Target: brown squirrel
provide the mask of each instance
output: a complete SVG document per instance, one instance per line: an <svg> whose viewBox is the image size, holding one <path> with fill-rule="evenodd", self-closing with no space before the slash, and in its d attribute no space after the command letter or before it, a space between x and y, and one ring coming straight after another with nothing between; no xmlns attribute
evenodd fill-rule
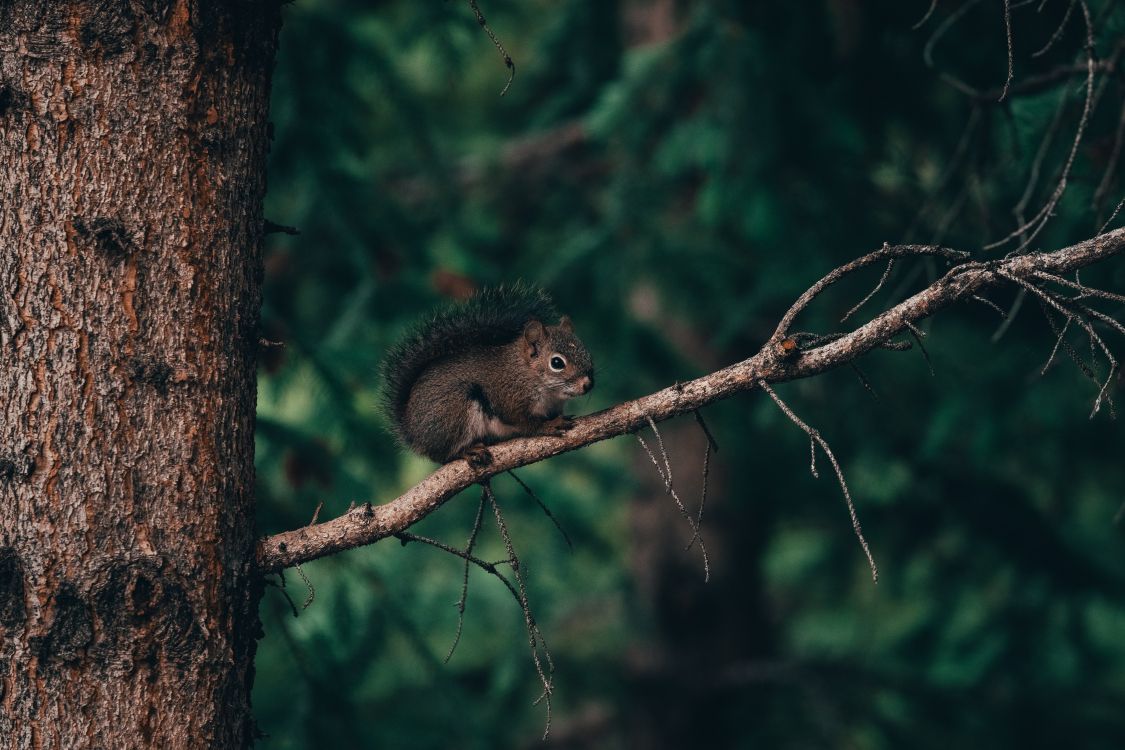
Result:
<svg viewBox="0 0 1125 750"><path fill-rule="evenodd" d="M483 290L466 301L446 307L420 323L387 353L382 367L384 405L400 441L414 451L442 464L462 456L478 467L492 462L487 445L517 436L562 435L574 421L561 413L566 400L589 392L594 384L594 368L589 352L575 333L569 317L559 317L548 295L540 289L520 284Z"/></svg>

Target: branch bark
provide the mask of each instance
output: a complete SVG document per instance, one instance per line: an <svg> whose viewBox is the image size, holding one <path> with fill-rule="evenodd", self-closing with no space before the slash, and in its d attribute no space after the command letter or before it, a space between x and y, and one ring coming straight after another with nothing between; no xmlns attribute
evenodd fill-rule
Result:
<svg viewBox="0 0 1125 750"><path fill-rule="evenodd" d="M985 289L1023 280L1030 284L1042 283L1041 274L1063 274L1123 253L1125 249L1125 227L1053 252L1033 253L987 262L972 261L955 251L931 246L887 246L832 271L796 301L766 344L752 357L702 377L576 420L575 426L563 437L520 438L491 447L493 463L484 470L473 469L463 459L446 464L396 499L381 505L364 504L336 519L267 537L259 541L257 556L260 572L269 573L349 549L369 544L407 529L463 490L494 475L640 429L651 419L660 422L757 387L759 382L778 383L813 376L849 363L887 342L913 324ZM835 281L859 269L890 259L922 255L943 257L954 263L943 277L849 333L808 351L799 351L787 329L800 312Z"/></svg>

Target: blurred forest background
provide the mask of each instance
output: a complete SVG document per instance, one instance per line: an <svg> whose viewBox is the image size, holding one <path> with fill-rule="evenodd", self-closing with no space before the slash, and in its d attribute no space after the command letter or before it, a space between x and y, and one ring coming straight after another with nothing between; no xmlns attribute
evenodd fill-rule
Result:
<svg viewBox="0 0 1125 750"><path fill-rule="evenodd" d="M1008 55L1003 0L943 1L919 29L927 0L764 2L740 0L479 0L519 71L506 97L504 64L465 2L303 0L287 6L273 97L274 138L266 216L301 233L270 235L266 248L265 337L283 342L262 361L258 420L259 526L263 535L308 523L319 500L326 519L361 501L387 502L434 468L395 447L377 407L379 357L413 318L483 285L526 278L549 289L595 355L598 387L571 407L586 414L754 354L793 299L831 268L888 242L938 242L997 258L1009 249L980 250L1017 226L1012 210L1031 183L1029 218L1054 192L1085 106L1082 6L1067 0L1011 3L1015 82L1001 105ZM574 551L508 476L495 481L530 579L531 602L557 664L551 747L759 747L772 748L1125 747L1125 603L1123 426L1105 412L1087 420L1097 388L1063 355L1040 377L1056 336L1030 300L995 343L1000 316L982 304L947 310L925 326L933 374L920 352L876 352L859 362L878 399L847 369L778 388L798 414L822 431L841 459L882 575L874 586L831 473L809 476L807 438L758 392L704 410L722 450L714 456L704 531L712 557L709 584L687 528L637 441L625 436L520 471L570 532ZM304 566L316 599L297 619L280 591L266 590L254 701L266 748L489 748L538 746L545 719L520 610L498 581L474 570L460 647L442 664L456 631L461 562L432 548L390 540ZM1125 191L1120 158L1125 78L1099 68L1096 100L1061 205L1034 247L1056 248L1095 235ZM698 503L705 441L692 418L663 427L681 497ZM829 332L878 279L877 269L829 293L803 318L802 329ZM413 530L462 546L478 503L468 491ZM1090 0L1099 60L1117 60L1125 33L1125 11L1109 0ZM941 273L923 262L899 268L859 321ZM1125 292L1125 263L1086 271L1082 280ZM1020 83L1059 68L1061 85L1022 89ZM505 557L495 529L486 531L481 556ZM293 570L287 588L299 610L307 590ZM986 93L976 99L948 82L950 75ZM990 295L1005 310L1016 296L1007 290ZM1032 58L1070 13L1051 49Z"/></svg>

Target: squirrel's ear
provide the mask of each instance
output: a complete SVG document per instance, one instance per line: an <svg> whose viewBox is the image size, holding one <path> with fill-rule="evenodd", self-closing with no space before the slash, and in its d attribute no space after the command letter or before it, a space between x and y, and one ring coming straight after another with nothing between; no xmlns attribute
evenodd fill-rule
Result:
<svg viewBox="0 0 1125 750"><path fill-rule="evenodd" d="M525 326L523 330L523 338L525 345L524 350L529 358L537 355L539 346L546 336L545 330L541 322L537 320L530 320Z"/></svg>
<svg viewBox="0 0 1125 750"><path fill-rule="evenodd" d="M545 338L545 331L541 322L537 320L530 320L525 326L523 332L523 337L529 342L536 343Z"/></svg>
<svg viewBox="0 0 1125 750"><path fill-rule="evenodd" d="M571 320L569 316L563 315L560 319L558 326L560 329L568 333L573 333L574 331L573 325Z"/></svg>

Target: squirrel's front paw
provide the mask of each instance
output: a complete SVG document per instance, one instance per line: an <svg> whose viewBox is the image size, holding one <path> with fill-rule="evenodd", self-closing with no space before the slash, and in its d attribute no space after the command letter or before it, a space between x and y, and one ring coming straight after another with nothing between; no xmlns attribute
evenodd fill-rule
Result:
<svg viewBox="0 0 1125 750"><path fill-rule="evenodd" d="M543 424L541 434L552 436L562 436L573 427L575 422L573 417L561 415L548 421Z"/></svg>
<svg viewBox="0 0 1125 750"><path fill-rule="evenodd" d="M486 467L492 463L493 459L492 455L488 448L483 444L479 443L466 448L462 456L469 464L472 467L477 469Z"/></svg>

